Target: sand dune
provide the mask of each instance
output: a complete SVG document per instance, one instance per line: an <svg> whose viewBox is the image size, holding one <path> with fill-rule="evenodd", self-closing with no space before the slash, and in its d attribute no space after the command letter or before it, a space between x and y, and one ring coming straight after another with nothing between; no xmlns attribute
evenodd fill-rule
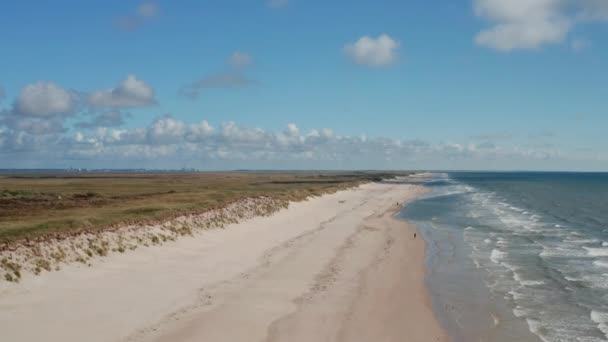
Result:
<svg viewBox="0 0 608 342"><path fill-rule="evenodd" d="M400 203L419 195L423 189L414 185L394 184L368 184L358 188L297 203L269 217L259 217L163 245L110 256L91 267L70 264L60 271L24 278L20 284L4 284L0 291L0 330L5 341L328 341L427 341L446 340L432 313L424 284L424 240L413 238L414 228L391 217Z"/></svg>

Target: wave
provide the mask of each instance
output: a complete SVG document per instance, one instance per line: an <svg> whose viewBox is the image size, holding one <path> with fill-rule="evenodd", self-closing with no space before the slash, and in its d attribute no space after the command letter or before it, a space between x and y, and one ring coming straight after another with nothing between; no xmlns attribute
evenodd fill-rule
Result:
<svg viewBox="0 0 608 342"><path fill-rule="evenodd" d="M597 248L587 247L583 247L587 252L588 256L595 257L608 257L608 248Z"/></svg>
<svg viewBox="0 0 608 342"><path fill-rule="evenodd" d="M497 264L498 264L504 259L507 254L505 252L495 249L493 249L490 257L491 261Z"/></svg>
<svg viewBox="0 0 608 342"><path fill-rule="evenodd" d="M462 227L464 240L472 250L470 254L476 269L483 270L485 284L491 292L506 299L514 315L526 321L530 331L545 341L598 341L596 325L605 335L608 328L608 315L603 308L604 297L590 302L592 306L584 308L572 298L579 296L586 301L589 294L608 289L608 258L608 239L598 230L589 231L586 222L568 221L565 213L570 213L570 208L554 208L543 205L544 201L553 199L544 197L535 198L527 193L513 193L508 185L501 191L497 185L469 187L450 184L437 192L450 189L452 195L457 188L460 195L449 202L450 215L457 215L453 208L462 208L453 225ZM591 320L588 315L591 309L596 309ZM572 215L576 215L577 206L574 206Z"/></svg>
<svg viewBox="0 0 608 342"><path fill-rule="evenodd" d="M515 280L523 286L537 286L544 285L545 283L545 281L539 280L529 280L523 279L521 275L517 272L513 272L513 276L514 280Z"/></svg>
<svg viewBox="0 0 608 342"><path fill-rule="evenodd" d="M440 192L430 192L422 196L420 199L428 200L431 199L442 198L461 195L467 193L471 191L469 188L465 187L456 187L456 188Z"/></svg>
<svg viewBox="0 0 608 342"><path fill-rule="evenodd" d="M590 317L593 322L597 323L597 326L600 331L604 334L607 339L608 337L608 312L603 312L592 310L590 314Z"/></svg>
<svg viewBox="0 0 608 342"><path fill-rule="evenodd" d="M528 318L527 317L526 321L529 327L530 331L536 335L544 342L552 342L544 336L543 331L544 330L545 330L542 326L540 321L534 319Z"/></svg>
<svg viewBox="0 0 608 342"><path fill-rule="evenodd" d="M601 268L608 268L608 261L595 260L594 262L593 260L593 265L594 265Z"/></svg>
<svg viewBox="0 0 608 342"><path fill-rule="evenodd" d="M567 243L584 244L595 244L599 242L599 240L597 239L583 239L585 238L580 239L567 237L562 241Z"/></svg>
<svg viewBox="0 0 608 342"><path fill-rule="evenodd" d="M574 246L565 244L559 245L542 245L543 250L539 255L542 259L561 258L565 258L572 259L576 258L585 257L586 253L578 246Z"/></svg>

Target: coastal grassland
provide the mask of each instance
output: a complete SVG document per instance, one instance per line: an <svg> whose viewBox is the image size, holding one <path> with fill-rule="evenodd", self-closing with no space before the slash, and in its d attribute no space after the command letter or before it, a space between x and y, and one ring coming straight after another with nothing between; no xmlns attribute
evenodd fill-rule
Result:
<svg viewBox="0 0 608 342"><path fill-rule="evenodd" d="M298 172L288 173L234 172L230 173L168 173L146 174L76 173L16 175L0 176L0 246L7 246L16 241L68 236L85 232L94 232L130 224L148 224L166 221L182 215L197 214L216 209L246 198L268 197L280 203L288 203L358 185L363 183L397 175L392 173L352 172Z"/></svg>

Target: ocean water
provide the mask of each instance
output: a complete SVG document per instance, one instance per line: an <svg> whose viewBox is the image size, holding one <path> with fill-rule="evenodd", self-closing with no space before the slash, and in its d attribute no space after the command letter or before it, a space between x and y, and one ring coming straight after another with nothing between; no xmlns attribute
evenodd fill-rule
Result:
<svg viewBox="0 0 608 342"><path fill-rule="evenodd" d="M608 174L576 173L451 173L435 175L426 185L431 191L404 209L399 215L415 223L428 243L427 264L427 280L433 299L433 305L442 323L457 341L586 341L591 342L608 341Z"/></svg>

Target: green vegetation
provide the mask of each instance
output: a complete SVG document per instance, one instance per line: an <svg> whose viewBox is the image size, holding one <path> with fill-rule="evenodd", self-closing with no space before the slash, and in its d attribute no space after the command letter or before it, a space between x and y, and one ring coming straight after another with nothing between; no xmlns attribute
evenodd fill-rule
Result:
<svg viewBox="0 0 608 342"><path fill-rule="evenodd" d="M7 248L15 241L28 241L33 239L60 238L86 231L93 232L103 229L112 229L122 225L152 223L168 220L184 214L195 214L222 207L243 198L265 196L281 201L300 200L310 196L315 196L391 176L396 174L363 172L343 173L320 172L294 173L271 173L244 172L240 173L148 174L72 174L12 176L0 176L0 249ZM91 255L106 255L108 247L102 244L91 244L88 249ZM8 277L19 277L19 272L7 261L2 264ZM183 235L190 233L191 227L175 227L176 231ZM38 264L39 270L48 270L47 264ZM59 251L55 258L62 259ZM119 251L123 252L125 247L121 246Z"/></svg>

